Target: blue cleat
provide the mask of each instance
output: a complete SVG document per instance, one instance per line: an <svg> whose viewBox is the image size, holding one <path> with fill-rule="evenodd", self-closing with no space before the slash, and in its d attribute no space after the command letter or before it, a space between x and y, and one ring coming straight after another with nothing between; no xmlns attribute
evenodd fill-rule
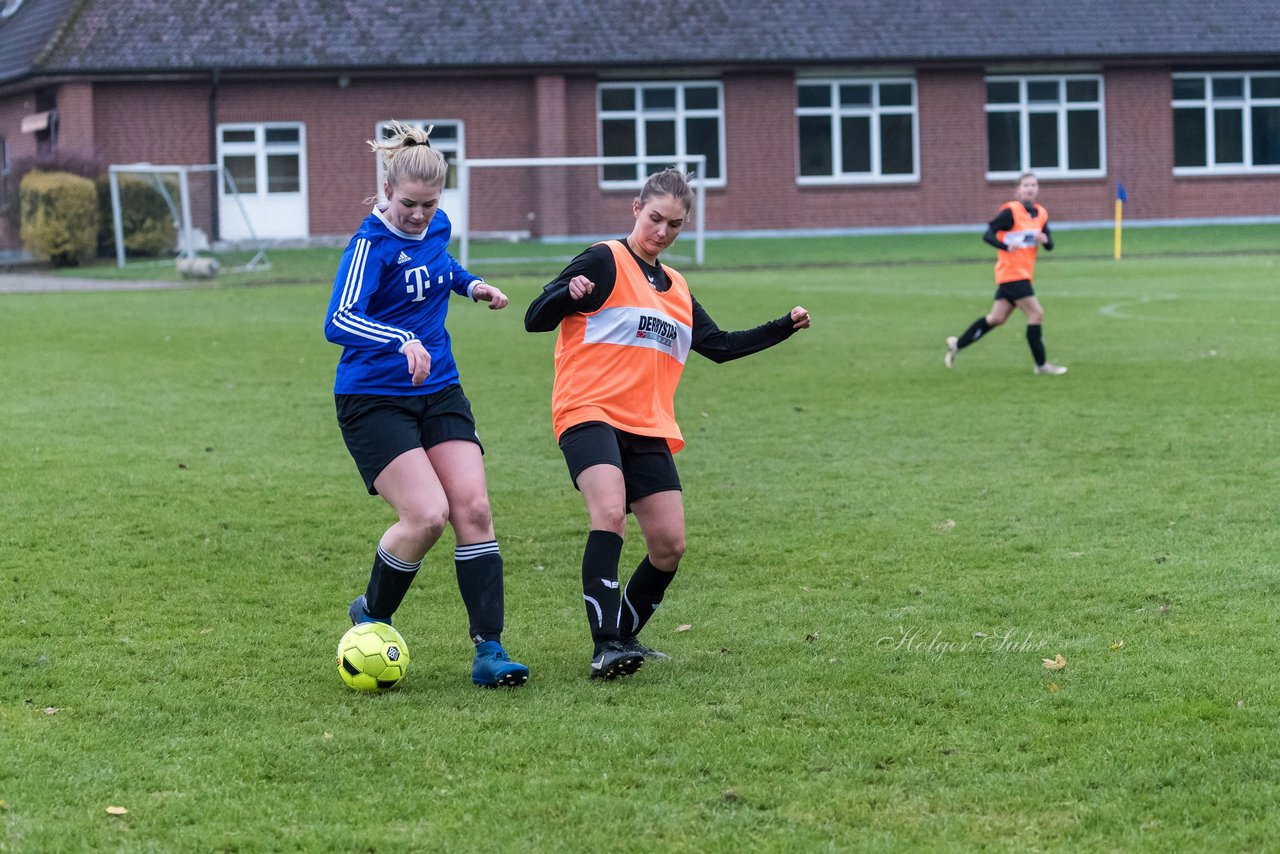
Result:
<svg viewBox="0 0 1280 854"><path fill-rule="evenodd" d="M367 610L367 597L363 594L356 597L350 605L348 613L353 625L369 622L381 622L391 625L391 618L381 619L372 617Z"/></svg>
<svg viewBox="0 0 1280 854"><path fill-rule="evenodd" d="M512 661L498 641L486 641L477 645L472 674L473 684L483 687L518 687L528 681L529 670L525 665Z"/></svg>

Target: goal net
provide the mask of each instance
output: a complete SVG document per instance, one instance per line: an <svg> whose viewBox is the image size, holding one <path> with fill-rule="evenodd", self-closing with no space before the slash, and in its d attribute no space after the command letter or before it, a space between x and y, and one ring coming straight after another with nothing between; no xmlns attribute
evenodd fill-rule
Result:
<svg viewBox="0 0 1280 854"><path fill-rule="evenodd" d="M269 270L271 266L266 256L265 246L258 237L240 196L234 179L227 169L214 164L182 165L157 165L149 163L111 164L108 171L117 266L122 269L125 265L124 223L119 178L124 175L138 176L151 182L167 204L179 239L177 261L181 267L182 262L197 258L199 250L207 247L207 240L193 224L191 174L214 173L223 183L223 191L234 199L251 242L256 248L256 253L246 264L233 268L239 271L254 271ZM176 187L176 198L171 190Z"/></svg>
<svg viewBox="0 0 1280 854"><path fill-rule="evenodd" d="M673 165L693 173L691 184L696 196L691 222L666 258L677 264L691 261L698 266L704 262L705 186L701 178L706 166L705 154L678 157L585 157L460 158L457 163L458 187L455 209L444 208L458 225L459 262L465 267L476 259L488 264L566 263L590 241L622 236L631 230L630 201L638 194L644 173Z"/></svg>

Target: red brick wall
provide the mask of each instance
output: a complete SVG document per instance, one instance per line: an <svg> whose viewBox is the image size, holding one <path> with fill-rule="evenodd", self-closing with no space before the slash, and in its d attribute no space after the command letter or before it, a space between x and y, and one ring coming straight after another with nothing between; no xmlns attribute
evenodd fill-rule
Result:
<svg viewBox="0 0 1280 854"><path fill-rule="evenodd" d="M376 161L365 142L374 136L376 123L390 119L458 119L464 122L467 154L476 157L533 153L531 80L511 78L424 82L353 79L343 88L336 78L319 81L254 82L223 79L218 90L217 122L298 122L305 123L311 234L316 235L348 235L367 213L363 200L376 191ZM99 84L95 101L98 149L106 163L147 161L159 164L213 163L217 152L210 149L208 118L210 88L208 84ZM527 228L528 190L514 192L497 172L477 173L472 205L479 215L493 206L486 202L499 197L514 212L500 225L484 221L488 217L474 214L475 228ZM192 212L200 227L209 228L208 182L195 181Z"/></svg>
<svg viewBox="0 0 1280 854"><path fill-rule="evenodd" d="M17 95L0 98L0 134L6 141L11 165L36 156L35 135L21 132L21 118L35 111L35 99L32 93ZM10 213L16 221L18 184L11 178L6 178L0 191L0 251L20 250L17 222L9 219Z"/></svg>
<svg viewBox="0 0 1280 854"><path fill-rule="evenodd" d="M528 78L465 78L427 81L354 79L343 89L334 81L258 84L224 84L220 98L220 121L298 121L306 123L312 234L323 235L351 233L368 211L362 201L376 190L376 160L364 142L372 138L377 123L390 119L462 120L468 157L531 155L536 143L531 121L534 99L533 81ZM488 171L477 174L471 200L473 228L527 228L528 190L508 187L499 173ZM489 200L502 197L511 220L498 227L488 220Z"/></svg>
<svg viewBox="0 0 1280 854"><path fill-rule="evenodd" d="M979 69L920 72L917 83L921 183L916 225L980 223L989 220L998 206L1009 199L1004 187L995 191L984 178L987 165L984 72Z"/></svg>
<svg viewBox="0 0 1280 854"><path fill-rule="evenodd" d="M1126 218L1159 218L1170 216L1173 160L1173 140L1170 69L1162 68L1135 70L1119 68L1104 69L1106 108L1107 171L1111 179L1096 204L1103 212L1090 218L1104 218L1113 215L1116 183L1124 183L1129 196L1125 209ZM1063 217L1055 211L1055 218Z"/></svg>
<svg viewBox="0 0 1280 854"><path fill-rule="evenodd" d="M157 165L194 165L214 162L209 148L208 111L209 85L200 83L101 83L96 85L93 99L97 154L105 165L147 162ZM214 178L193 176L190 183L192 217L195 226L209 233L211 228L211 197Z"/></svg>
<svg viewBox="0 0 1280 854"><path fill-rule="evenodd" d="M58 151L63 154L93 158L95 154L95 132L94 87L89 83L68 83L59 87L57 94L58 128Z"/></svg>
<svg viewBox="0 0 1280 854"><path fill-rule="evenodd" d="M708 191L706 222L709 230L830 229L983 224L1012 193L1011 181L987 182L984 70L976 67L918 72L920 184L801 186L796 183L795 75L787 70L732 71L720 75L725 92L726 186ZM365 214L363 199L375 192L376 161L365 145L378 122L392 118L463 121L468 157L597 155L596 78L588 73L563 76L483 76L423 79L352 77L344 87L337 77L307 80L223 79L218 91L218 122L303 122L306 128L311 234L348 235ZM1280 216L1280 176L1173 178L1169 68L1105 68L1107 178L1044 181L1043 197L1055 221L1105 220L1112 216L1115 182L1124 181L1131 197L1125 211L1130 220L1247 215ZM208 122L209 82L67 83L59 91L60 149L114 163L142 161L176 164L212 163ZM552 170L476 170L471 200L473 229L484 231L529 231L540 236L623 233L630 228L632 191L599 191L594 166ZM32 96L0 98L0 133L8 139L12 160L34 154L34 139L18 130L21 117L35 110ZM201 228L210 227L210 181L194 182L193 212Z"/></svg>
<svg viewBox="0 0 1280 854"><path fill-rule="evenodd" d="M474 78L435 81L365 80L354 77L346 87L338 87L336 80L274 83L224 83L219 97L219 120L223 122L297 121L306 123L311 232L318 235L350 234L368 212L363 200L376 191L376 158L365 143L373 137L377 123L391 119L461 120L464 124L466 154L472 158L530 151L535 141L529 132L532 97L531 81L523 79L494 79ZM480 215L486 198L503 192L497 175L481 174L472 197L474 227L487 227ZM504 193L518 209L519 197Z"/></svg>
<svg viewBox="0 0 1280 854"><path fill-rule="evenodd" d="M21 133L21 118L35 111L35 96L29 92L18 95L7 96L0 99L0 135L7 139L11 162L32 157L36 155L36 145L34 135Z"/></svg>
<svg viewBox="0 0 1280 854"><path fill-rule="evenodd" d="M535 87L534 156L547 157L566 156L567 141L570 131L567 113L566 80L562 75L545 75L537 78ZM564 234L569 232L571 201L563 183L569 170L541 168L534 173L534 196L539 202L536 218L530 221L531 232L538 236ZM477 216L484 216L478 210Z"/></svg>

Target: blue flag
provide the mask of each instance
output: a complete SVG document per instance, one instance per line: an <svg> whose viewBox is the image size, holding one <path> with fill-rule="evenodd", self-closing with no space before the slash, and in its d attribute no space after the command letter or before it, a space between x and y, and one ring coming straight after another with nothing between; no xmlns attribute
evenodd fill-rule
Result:
<svg viewBox="0 0 1280 854"><path fill-rule="evenodd" d="M1123 183L1117 183L1117 200L1121 202L1127 202L1127 193Z"/></svg>

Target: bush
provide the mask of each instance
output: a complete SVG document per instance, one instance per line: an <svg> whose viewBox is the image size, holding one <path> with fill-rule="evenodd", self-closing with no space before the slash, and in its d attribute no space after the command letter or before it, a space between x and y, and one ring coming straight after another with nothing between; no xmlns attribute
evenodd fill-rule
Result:
<svg viewBox="0 0 1280 854"><path fill-rule="evenodd" d="M17 190L26 174L32 171L55 172L64 172L92 179L106 169L96 157L64 152L47 152L31 157L16 158L11 162L6 184L0 197L0 227L11 244L21 243L19 194Z"/></svg>
<svg viewBox="0 0 1280 854"><path fill-rule="evenodd" d="M93 181L69 173L33 171L24 176L19 186L21 239L25 250L34 257L48 258L55 266L74 266L93 257L96 244L98 221L97 199Z"/></svg>
<svg viewBox="0 0 1280 854"><path fill-rule="evenodd" d="M118 178L120 194L123 236L126 254L131 255L154 256L172 253L176 245L176 232L171 211L163 195L152 181L134 176L122 175ZM111 201L109 176L102 176L96 182L100 226L97 233L97 251L100 256L110 257L115 255L114 225ZM171 198L176 198L178 191L175 181L167 180L166 186Z"/></svg>

